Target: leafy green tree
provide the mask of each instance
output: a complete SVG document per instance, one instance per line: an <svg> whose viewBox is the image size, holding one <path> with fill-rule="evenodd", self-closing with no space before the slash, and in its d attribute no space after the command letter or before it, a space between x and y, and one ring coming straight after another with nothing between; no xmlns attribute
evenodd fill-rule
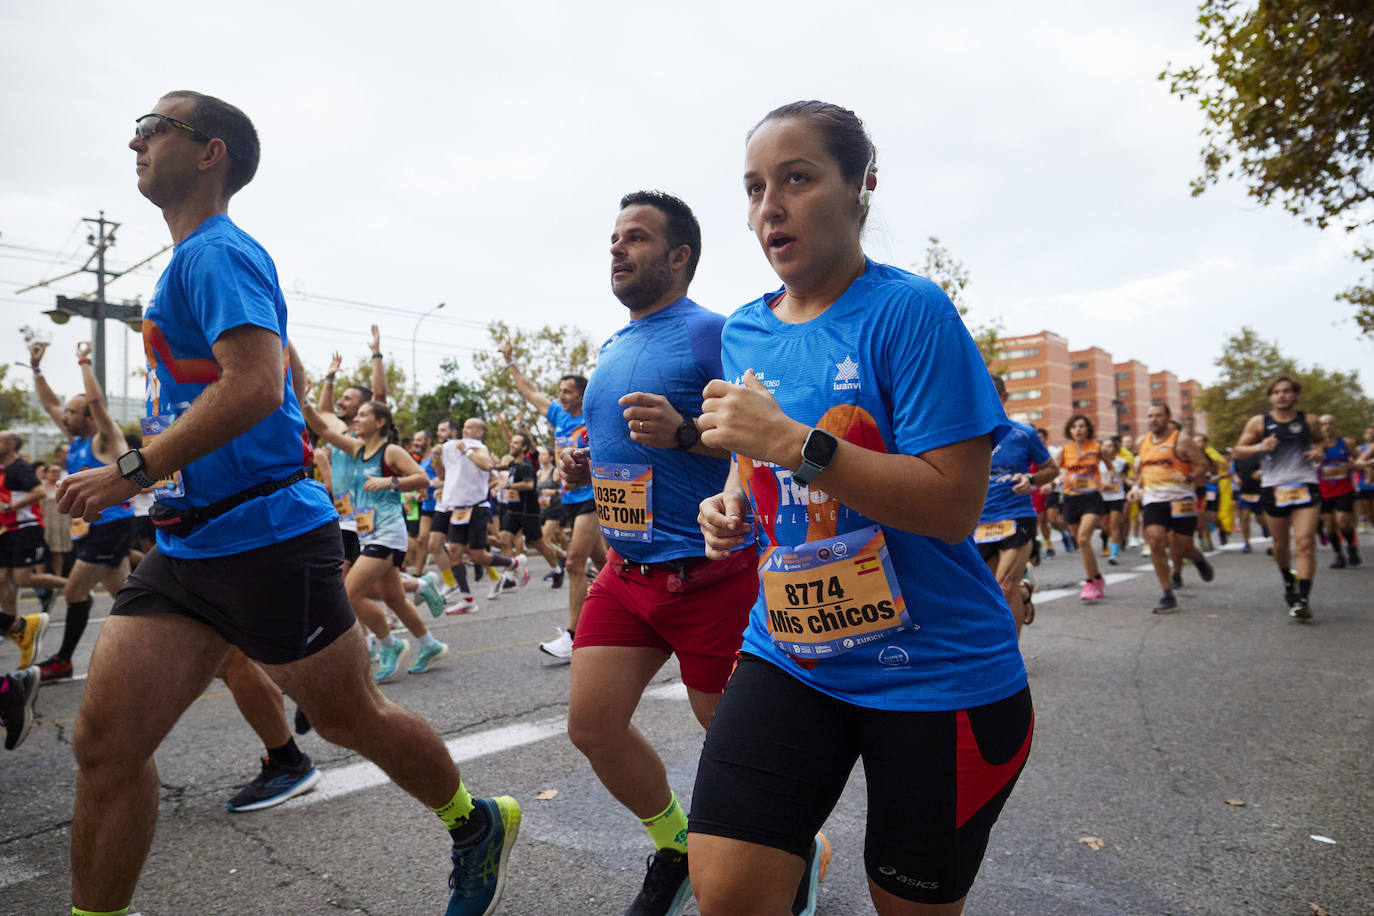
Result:
<svg viewBox="0 0 1374 916"><path fill-rule="evenodd" d="M987 365L991 366L999 359L999 340L1003 326L1000 319L988 324L974 325L968 323L969 304L967 290L971 282L967 268L944 247L936 236L930 236L924 264L916 271L941 287L964 319Z"/></svg>
<svg viewBox="0 0 1374 916"><path fill-rule="evenodd" d="M532 332L515 329L503 321L494 321L487 326L491 346L474 354L473 362L479 378L476 386L491 414L484 416L490 424L498 412L514 432L521 424L529 429L537 442L552 445L552 429L543 416L538 414L517 391L497 347L506 340L511 340L513 358L523 375L555 401L559 382L564 375L575 374L590 377L596 363L598 349L580 329L570 325L544 326ZM495 451L498 445L504 449L504 437L494 428L490 428L487 446Z"/></svg>
<svg viewBox="0 0 1374 916"><path fill-rule="evenodd" d="M1317 366L1303 367L1280 350L1277 342L1263 339L1252 329L1247 327L1228 338L1214 363L1221 372L1217 382L1205 389L1199 401L1200 408L1208 414L1208 423L1213 441L1219 448L1234 444L1249 418L1268 410L1267 389L1274 378L1282 374L1289 375L1302 385L1299 407L1312 417L1330 413L1338 418L1347 436L1374 421L1374 402L1364 395L1357 371L1343 372L1327 370Z"/></svg>
<svg viewBox="0 0 1374 916"><path fill-rule="evenodd" d="M1202 173L1191 185L1196 196L1223 178L1244 181L1251 197L1266 205L1277 202L1289 212L1318 227L1340 226L1350 233L1368 229L1374 223L1369 206L1374 199L1374 4L1364 0L1261 0L1256 4L1230 0L1201 0L1197 37L1211 58L1208 64L1166 70L1159 75L1180 98L1195 97L1206 121L1203 128ZM1336 296L1355 306L1357 321L1366 334L1374 335L1374 282L1374 278ZM1374 250L1365 245L1354 256L1366 265L1374 260Z"/></svg>
<svg viewBox="0 0 1374 916"><path fill-rule="evenodd" d="M34 408L31 401L32 391L6 380L11 367L0 363L0 427L6 427L11 425L28 424L46 421L46 415Z"/></svg>
<svg viewBox="0 0 1374 916"><path fill-rule="evenodd" d="M442 382L432 391L420 394L416 400L414 428L433 432L441 420L451 418L461 423L469 417L475 416L485 418L488 414L484 392L479 388L459 378L459 365L456 359L448 358L441 363Z"/></svg>

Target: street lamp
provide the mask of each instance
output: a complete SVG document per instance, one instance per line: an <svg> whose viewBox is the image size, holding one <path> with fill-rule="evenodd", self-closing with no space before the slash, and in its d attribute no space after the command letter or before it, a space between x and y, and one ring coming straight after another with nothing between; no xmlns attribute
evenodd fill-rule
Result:
<svg viewBox="0 0 1374 916"><path fill-rule="evenodd" d="M445 307L446 302L441 302L420 316L416 323L412 336L412 389L418 396L418 376L416 352L416 342L418 334L418 330L423 320L436 311Z"/></svg>

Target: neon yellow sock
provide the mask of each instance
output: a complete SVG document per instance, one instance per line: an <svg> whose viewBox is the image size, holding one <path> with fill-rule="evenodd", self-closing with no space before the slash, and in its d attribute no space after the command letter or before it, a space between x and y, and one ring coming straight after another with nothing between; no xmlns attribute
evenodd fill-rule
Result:
<svg viewBox="0 0 1374 916"><path fill-rule="evenodd" d="M72 916L122 916L129 913L129 907L127 906L117 910L111 911L89 911L72 906Z"/></svg>
<svg viewBox="0 0 1374 916"><path fill-rule="evenodd" d="M657 849L671 849L685 854L687 850L688 822L685 812L681 808L674 792L668 806L662 813L648 819L640 819L649 834Z"/></svg>
<svg viewBox="0 0 1374 916"><path fill-rule="evenodd" d="M458 789L452 800L443 807L436 809L432 809L441 819L450 831L466 822L475 806L473 800L464 784L460 781Z"/></svg>
<svg viewBox="0 0 1374 916"><path fill-rule="evenodd" d="M456 586L457 583L451 568L441 569L442 578L446 586L451 588Z"/></svg>

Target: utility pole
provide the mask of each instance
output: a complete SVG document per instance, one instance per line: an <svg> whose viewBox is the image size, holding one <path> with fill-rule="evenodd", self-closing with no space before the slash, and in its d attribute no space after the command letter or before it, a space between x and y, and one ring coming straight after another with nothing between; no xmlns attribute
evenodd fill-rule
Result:
<svg viewBox="0 0 1374 916"><path fill-rule="evenodd" d="M142 306L138 304L122 304L106 302L106 279L117 279L148 262L173 246L168 245L120 272L107 271L105 265L105 252L115 243L115 232L122 224L106 220L102 209L97 218L83 218L83 221L94 224L96 231L89 235L86 241L96 249L82 267L63 275L45 280L17 291L21 293L48 285L79 273L95 273L97 280L97 290L94 299L57 296L55 307L45 313L57 324L65 324L73 317L84 317L92 320L93 356L93 368L102 390L106 392L105 349L106 338L104 324L106 319L121 321L137 332L142 327Z"/></svg>

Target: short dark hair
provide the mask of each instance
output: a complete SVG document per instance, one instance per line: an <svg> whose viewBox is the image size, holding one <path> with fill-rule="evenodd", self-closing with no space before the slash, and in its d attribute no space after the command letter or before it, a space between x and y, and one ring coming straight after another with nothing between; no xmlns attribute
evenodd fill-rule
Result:
<svg viewBox="0 0 1374 916"><path fill-rule="evenodd" d="M1090 440L1095 436L1095 426L1090 418L1085 415L1079 414L1075 414L1069 418L1064 427L1065 436L1070 439L1072 438L1071 431L1072 426L1081 419L1087 426L1087 435Z"/></svg>
<svg viewBox="0 0 1374 916"><path fill-rule="evenodd" d="M1300 383L1294 379L1286 375L1280 375L1271 382L1266 392L1267 395L1272 394L1274 388L1280 384L1286 382L1292 387L1295 395L1300 395L1302 388Z"/></svg>
<svg viewBox="0 0 1374 916"><path fill-rule="evenodd" d="M619 202L621 211L633 205L646 205L654 207L664 214L667 221L667 243L669 252L683 245L687 245L691 251L686 268L686 278L689 284L692 280L701 255L701 232L699 223L688 205L679 198L658 190L641 190L624 195Z"/></svg>
<svg viewBox="0 0 1374 916"><path fill-rule="evenodd" d="M163 98L186 98L193 102L191 126L209 137L219 139L225 144L229 157L225 189L232 195L248 184L255 175L260 159L260 146L256 129L246 114L236 107L216 97L188 90L176 90L165 94Z"/></svg>
<svg viewBox="0 0 1374 916"><path fill-rule="evenodd" d="M1165 418L1172 418L1172 413L1168 404L1161 401L1160 403L1150 405L1153 407L1160 407L1164 412ZM1147 412L1148 414L1148 407Z"/></svg>
<svg viewBox="0 0 1374 916"><path fill-rule="evenodd" d="M1005 398L1007 395L1007 390L1003 376L996 374L991 376L997 393L999 398Z"/></svg>
<svg viewBox="0 0 1374 916"><path fill-rule="evenodd" d="M560 382L569 380L573 381L580 393L585 393L588 382L587 378L581 375L573 374L561 376Z"/></svg>
<svg viewBox="0 0 1374 916"><path fill-rule="evenodd" d="M746 134L746 142L765 123L772 120L793 119L808 120L814 123L822 134L827 151L838 161L843 178L847 181L864 186L868 173L877 173L876 148L872 142L862 121L853 111L832 103L810 100L790 103L773 109ZM867 219L867 206L862 220Z"/></svg>
<svg viewBox="0 0 1374 916"><path fill-rule="evenodd" d="M344 390L346 391L351 389L359 391L362 395L363 402L369 402L373 401L374 393L372 389L363 385L350 385Z"/></svg>

